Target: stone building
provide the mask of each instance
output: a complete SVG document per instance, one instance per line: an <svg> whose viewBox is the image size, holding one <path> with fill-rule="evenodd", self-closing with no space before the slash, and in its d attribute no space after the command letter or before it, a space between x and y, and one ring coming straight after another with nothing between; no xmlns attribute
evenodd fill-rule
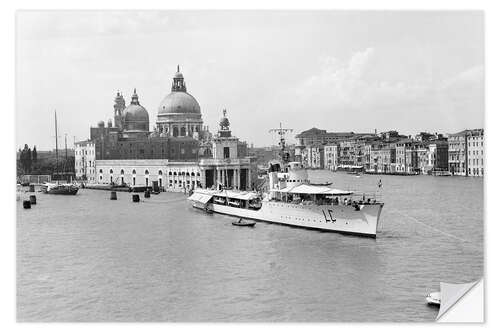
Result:
<svg viewBox="0 0 500 333"><path fill-rule="evenodd" d="M468 132L467 141L467 170L469 176L484 176L484 129L475 129Z"/></svg>
<svg viewBox="0 0 500 333"><path fill-rule="evenodd" d="M256 167L247 156L242 154L241 143L237 137L233 136L229 128L230 124L224 109L222 118L219 124L220 128L217 134L213 139L213 158L209 159L205 158L200 160L199 166L200 166L202 181L201 186L208 188L231 188L245 190L252 189L257 176Z"/></svg>
<svg viewBox="0 0 500 333"><path fill-rule="evenodd" d="M395 164L396 166L396 148L394 144L386 146L380 146L372 148L370 158L370 167L371 171L379 173L392 173L396 171Z"/></svg>
<svg viewBox="0 0 500 333"><path fill-rule="evenodd" d="M448 171L448 142L443 140L437 140L430 143L428 147L428 165L427 172L432 171Z"/></svg>
<svg viewBox="0 0 500 333"><path fill-rule="evenodd" d="M96 178L95 165L96 158L95 153L95 143L91 140L84 140L86 141L75 142L75 177L78 179L86 180L90 182L95 182Z"/></svg>
<svg viewBox="0 0 500 333"><path fill-rule="evenodd" d="M466 130L453 134L448 135L448 144L449 146L448 151L449 159L448 157L449 170L452 175L459 175L466 176L468 175L467 160L467 144L468 130Z"/></svg>
<svg viewBox="0 0 500 333"><path fill-rule="evenodd" d="M339 146L336 144L329 144L324 146L324 168L333 171L337 170L338 164L338 154Z"/></svg>

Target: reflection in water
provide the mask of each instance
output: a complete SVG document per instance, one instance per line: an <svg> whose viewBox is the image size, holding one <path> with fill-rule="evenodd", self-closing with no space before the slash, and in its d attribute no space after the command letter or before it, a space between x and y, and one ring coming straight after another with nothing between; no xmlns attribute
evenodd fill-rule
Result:
<svg viewBox="0 0 500 333"><path fill-rule="evenodd" d="M381 215L382 229L376 240L257 222L255 229L232 227L233 218L219 215L207 215L191 208L182 194L163 193L134 205L128 193L118 193L118 201L109 201L109 192L83 190L75 197L38 195L38 206L25 211L18 202L17 243L18 319L22 321L337 321L433 321L438 311L425 305L425 294L439 288L440 281L461 283L475 280L483 275L483 179L420 176L410 177L364 175L358 178L347 174L318 171L311 174L313 180L332 180L335 187L370 192L377 191L377 196L386 203ZM384 187L377 189L380 177Z"/></svg>

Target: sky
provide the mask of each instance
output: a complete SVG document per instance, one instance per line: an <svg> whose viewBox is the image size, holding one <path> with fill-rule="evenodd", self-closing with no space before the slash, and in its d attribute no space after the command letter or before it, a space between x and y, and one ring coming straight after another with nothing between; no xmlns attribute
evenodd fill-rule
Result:
<svg viewBox="0 0 500 333"><path fill-rule="evenodd" d="M90 127L113 117L114 95L121 90L128 105L135 87L141 104L148 110L151 130L155 124L159 103L169 93L173 75L178 64L185 78L187 89L200 103L204 124L216 131L223 109L227 109L233 135L256 146L276 144L279 139L268 130L282 125L294 130L287 140L294 142L294 135L313 127L334 131L377 132L395 129L404 134L415 134L421 131L451 133L467 128L484 127L484 15L479 11L152 11L18 11L16 22L16 148L25 144L36 145L38 150L54 149L54 111L57 110L60 148L66 133L69 147L76 141L89 138Z"/></svg>

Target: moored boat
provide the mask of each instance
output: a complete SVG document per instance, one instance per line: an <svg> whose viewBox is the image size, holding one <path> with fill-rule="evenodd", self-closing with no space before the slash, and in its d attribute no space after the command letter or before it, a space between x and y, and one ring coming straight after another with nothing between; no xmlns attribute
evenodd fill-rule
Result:
<svg viewBox="0 0 500 333"><path fill-rule="evenodd" d="M41 191L44 193L48 194L69 195L76 195L79 189L80 188L76 185L68 183L45 183L41 185Z"/></svg>

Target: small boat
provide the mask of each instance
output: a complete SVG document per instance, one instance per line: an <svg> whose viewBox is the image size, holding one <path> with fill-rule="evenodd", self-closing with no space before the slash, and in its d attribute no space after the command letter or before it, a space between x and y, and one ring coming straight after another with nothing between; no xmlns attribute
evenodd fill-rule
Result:
<svg viewBox="0 0 500 333"><path fill-rule="evenodd" d="M239 226L246 226L251 227L255 226L256 222L246 221L244 221L241 217L238 221L232 222L232 225Z"/></svg>
<svg viewBox="0 0 500 333"><path fill-rule="evenodd" d="M433 305L440 306L441 302L441 293L439 292L432 292L426 296L426 300L428 304L429 305Z"/></svg>
<svg viewBox="0 0 500 333"><path fill-rule="evenodd" d="M67 183L60 184L56 183L44 183L41 187L41 191L44 193L48 194L69 195L76 195L79 189L80 188L76 185Z"/></svg>

